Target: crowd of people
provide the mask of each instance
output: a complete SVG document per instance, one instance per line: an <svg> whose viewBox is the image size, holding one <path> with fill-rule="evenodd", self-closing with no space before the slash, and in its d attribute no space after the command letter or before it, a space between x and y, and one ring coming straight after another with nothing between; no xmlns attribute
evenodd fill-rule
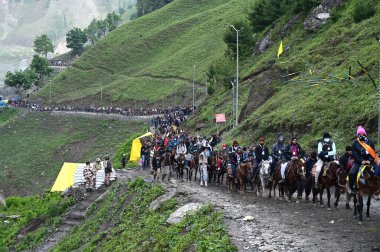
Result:
<svg viewBox="0 0 380 252"><path fill-rule="evenodd" d="M380 170L379 163L374 146L363 127L359 126L357 130L357 138L352 145L346 146L346 152L338 159L336 145L330 133L324 132L316 150L307 155L296 137L292 137L287 144L283 135L279 135L277 141L272 145L267 144L265 137L261 137L256 146L244 147L240 146L237 140L230 145L221 142L220 136L214 135L209 137L201 136L193 136L180 128L180 123L185 119L178 115L166 114L165 116L152 119L155 130L154 137L143 142L141 150L141 165L143 169L148 168L153 171L155 181L161 180L166 183L172 177L182 180L187 179L191 182L193 174L196 181L197 171L200 176L198 181L201 186L208 186L209 182L223 183L224 174L230 169L233 176L237 182L237 171L240 165L251 162L253 176L258 173L258 167L264 161L270 161L270 174L272 178L276 172L277 166L281 171L281 183L285 183L289 165L295 160L301 160L304 164L307 179L313 177L313 188L320 188L321 177L326 176L322 171L327 168L326 164L333 162L339 163L341 168L349 173L349 189L356 193L357 189L356 178L361 166L368 165L372 167L375 177L380 176ZM219 150L215 147L221 143ZM186 179L183 175L187 174Z"/></svg>
<svg viewBox="0 0 380 252"><path fill-rule="evenodd" d="M186 116L192 113L192 106L180 106L176 107L156 108L139 108L107 106L92 106L94 105L79 106L61 105L52 107L47 105L43 105L34 103L29 103L23 100L19 100L11 103L10 102L10 106L28 109L28 110L32 111L43 112L57 111L76 112L101 113L99 114L115 114L127 116L145 116L163 114L167 113L171 113L175 111L182 111Z"/></svg>

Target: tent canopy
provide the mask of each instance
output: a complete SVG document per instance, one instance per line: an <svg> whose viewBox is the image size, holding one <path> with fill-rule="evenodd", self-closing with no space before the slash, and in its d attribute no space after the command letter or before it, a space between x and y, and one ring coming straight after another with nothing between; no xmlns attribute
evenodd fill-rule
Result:
<svg viewBox="0 0 380 252"><path fill-rule="evenodd" d="M62 167L60 172L51 190L53 192L57 191L60 192L65 190L74 184L73 177L75 176L73 176L77 168L78 164L79 163L67 163L65 162Z"/></svg>
<svg viewBox="0 0 380 252"><path fill-rule="evenodd" d="M141 139L149 137L150 138L152 138L153 134L154 133L149 132L145 134L134 139L132 142L131 152L130 157L130 161L136 161L140 159L141 155L141 148L142 146Z"/></svg>

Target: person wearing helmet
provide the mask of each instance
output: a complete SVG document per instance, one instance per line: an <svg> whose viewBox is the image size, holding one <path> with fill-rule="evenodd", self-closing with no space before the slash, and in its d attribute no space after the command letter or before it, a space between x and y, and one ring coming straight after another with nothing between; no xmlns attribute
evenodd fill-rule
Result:
<svg viewBox="0 0 380 252"><path fill-rule="evenodd" d="M83 171L83 175L85 179L86 191L88 192L92 192L94 184L93 186L94 177L96 173L94 168L91 166L90 161L87 161L85 167Z"/></svg>
<svg viewBox="0 0 380 252"><path fill-rule="evenodd" d="M363 165L370 165L374 168L379 165L379 160L376 154L374 145L372 141L368 138L365 130L361 125L357 129L357 138L352 145L352 157L354 160L353 166L349 173L349 187L354 194L357 190L355 181L360 168Z"/></svg>
<svg viewBox="0 0 380 252"><path fill-rule="evenodd" d="M326 131L323 135L323 139L318 143L318 151L317 149L318 156L318 160L316 164L316 170L314 179L315 183L314 186L315 188L319 188L319 176L325 162L327 162L334 161L336 153L336 148L335 144L331 139L331 135L327 132Z"/></svg>
<svg viewBox="0 0 380 252"><path fill-rule="evenodd" d="M271 167L271 172L273 176L278 162L279 161L285 162L285 158L284 156L285 150L284 139L283 135L279 135L276 143L273 144L272 149L272 153L273 161Z"/></svg>

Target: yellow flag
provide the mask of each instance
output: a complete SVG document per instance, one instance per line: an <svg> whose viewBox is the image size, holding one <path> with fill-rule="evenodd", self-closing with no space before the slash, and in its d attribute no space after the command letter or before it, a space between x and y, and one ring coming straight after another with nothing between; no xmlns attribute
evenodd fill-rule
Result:
<svg viewBox="0 0 380 252"><path fill-rule="evenodd" d="M279 59L280 56L283 52L283 46L282 39L278 50L278 54L277 55Z"/></svg>

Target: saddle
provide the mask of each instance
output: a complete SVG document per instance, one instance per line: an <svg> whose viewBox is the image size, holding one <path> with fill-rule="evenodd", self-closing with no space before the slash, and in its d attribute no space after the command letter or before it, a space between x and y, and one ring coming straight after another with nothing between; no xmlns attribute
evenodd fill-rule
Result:
<svg viewBox="0 0 380 252"><path fill-rule="evenodd" d="M356 179L356 184L358 189L359 187L360 181L363 184L367 185L368 183L364 176L364 172L368 166L369 165L363 165L365 166L361 166L358 173ZM373 168L370 165L370 171L373 175L374 171Z"/></svg>

